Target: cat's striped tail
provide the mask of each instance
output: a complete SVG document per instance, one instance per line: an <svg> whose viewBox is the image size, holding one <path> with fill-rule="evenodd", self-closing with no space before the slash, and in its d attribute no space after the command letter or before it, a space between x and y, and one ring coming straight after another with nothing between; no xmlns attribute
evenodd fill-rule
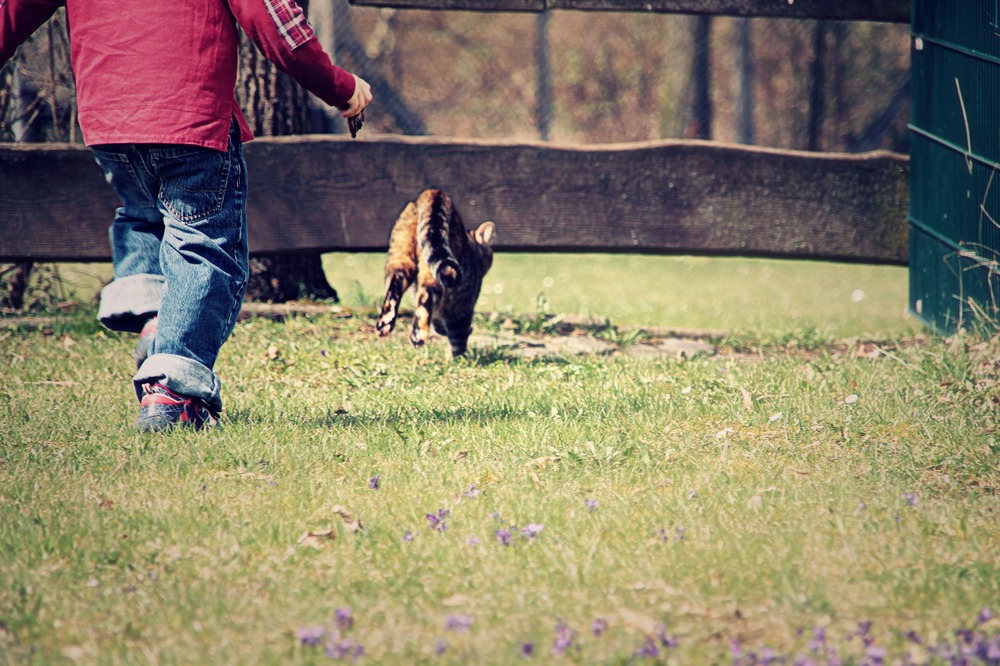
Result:
<svg viewBox="0 0 1000 666"><path fill-rule="evenodd" d="M419 215L417 230L417 245L432 274L443 287L450 288L459 284L462 279L462 269L452 251L449 239L451 231L450 224L454 211L450 197L440 190L425 190L418 199L417 204Z"/></svg>

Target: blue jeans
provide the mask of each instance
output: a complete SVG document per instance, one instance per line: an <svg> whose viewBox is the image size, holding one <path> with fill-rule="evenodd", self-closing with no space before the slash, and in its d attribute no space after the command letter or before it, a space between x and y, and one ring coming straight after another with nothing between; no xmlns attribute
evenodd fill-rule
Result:
<svg viewBox="0 0 1000 666"><path fill-rule="evenodd" d="M121 202L110 229L115 279L102 290L98 318L108 329L137 332L150 317L158 316L158 330L149 355L132 380L139 398L142 384L160 382L175 393L203 400L214 413L222 410L221 383L213 369L218 353L234 327L249 276L246 212L246 168L237 127L233 124L227 153L186 145L126 144L91 148Z"/></svg>

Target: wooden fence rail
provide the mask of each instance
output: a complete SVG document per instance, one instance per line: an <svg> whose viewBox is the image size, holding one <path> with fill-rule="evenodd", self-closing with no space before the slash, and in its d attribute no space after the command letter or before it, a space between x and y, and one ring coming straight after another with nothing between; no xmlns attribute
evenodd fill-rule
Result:
<svg viewBox="0 0 1000 666"><path fill-rule="evenodd" d="M390 226L406 202L428 186L448 190L469 225L488 218L497 222L499 250L515 251L737 254L904 264L907 260L908 159L888 152L849 155L741 147L701 141L666 141L563 148L551 144L369 135L365 140L324 135L257 139L245 147L252 188L248 208L251 252L384 251ZM0 144L0 261L109 261L108 228L117 202L86 147L67 144Z"/></svg>
<svg viewBox="0 0 1000 666"><path fill-rule="evenodd" d="M849 20L908 23L910 19L910 0L350 0L353 5L421 9L484 11L537 12L547 10L622 11L652 13L668 13L804 19Z"/></svg>

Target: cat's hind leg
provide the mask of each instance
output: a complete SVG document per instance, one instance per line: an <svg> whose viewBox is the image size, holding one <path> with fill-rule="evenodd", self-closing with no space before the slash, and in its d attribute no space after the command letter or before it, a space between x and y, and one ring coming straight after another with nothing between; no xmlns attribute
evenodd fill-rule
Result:
<svg viewBox="0 0 1000 666"><path fill-rule="evenodd" d="M414 346L421 346L429 339L431 322L435 307L438 305L443 295L443 290L430 273L429 269L425 265L421 265L418 278L417 297L417 302L414 314L414 320L410 340Z"/></svg>
<svg viewBox="0 0 1000 666"><path fill-rule="evenodd" d="M393 330L398 313L398 309L404 293L417 277L416 234L418 216L415 204L410 203L404 209L395 223L391 232L385 270L386 294L376 326L379 336L386 336Z"/></svg>
<svg viewBox="0 0 1000 666"><path fill-rule="evenodd" d="M412 276L405 271L400 270L393 273L387 280L387 291L376 326L379 336L386 336L393 330L398 314L398 309L403 296L412 281Z"/></svg>

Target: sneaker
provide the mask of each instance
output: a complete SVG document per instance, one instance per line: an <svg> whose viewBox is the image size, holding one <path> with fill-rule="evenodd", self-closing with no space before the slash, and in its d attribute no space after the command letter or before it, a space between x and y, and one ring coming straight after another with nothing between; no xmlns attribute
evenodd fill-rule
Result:
<svg viewBox="0 0 1000 666"><path fill-rule="evenodd" d="M158 432L177 426L192 427L196 430L217 425L217 418L202 400L178 395L158 382L154 384L144 384L142 388L143 392L137 425L142 432Z"/></svg>
<svg viewBox="0 0 1000 666"><path fill-rule="evenodd" d="M137 369L140 368L150 353L151 348L156 336L158 324L158 317L153 317L147 321L140 333L140 339L136 347L134 354Z"/></svg>

